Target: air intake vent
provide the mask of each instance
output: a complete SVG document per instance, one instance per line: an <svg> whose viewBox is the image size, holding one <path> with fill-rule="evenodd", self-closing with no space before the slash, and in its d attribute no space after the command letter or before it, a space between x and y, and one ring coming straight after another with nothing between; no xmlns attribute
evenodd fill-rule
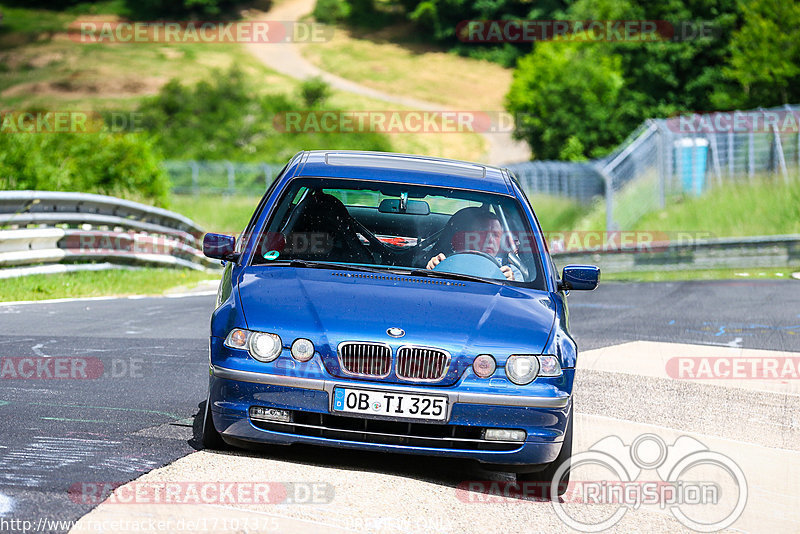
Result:
<svg viewBox="0 0 800 534"><path fill-rule="evenodd" d="M407 283L413 283L425 285L438 285L463 287L467 284L461 282L445 280L409 277L390 275L385 275L365 273L343 272L335 272L331 275L348 278L356 278L389 281Z"/></svg>

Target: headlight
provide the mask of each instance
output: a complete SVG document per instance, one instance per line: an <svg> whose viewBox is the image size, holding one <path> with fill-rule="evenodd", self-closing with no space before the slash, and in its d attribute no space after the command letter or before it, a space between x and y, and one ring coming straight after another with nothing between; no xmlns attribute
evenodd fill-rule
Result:
<svg viewBox="0 0 800 534"><path fill-rule="evenodd" d="M281 339L278 335L274 334L258 332L252 332L250 337L249 346L250 354L256 359L263 362L270 362L278 357L282 348L282 343Z"/></svg>
<svg viewBox="0 0 800 534"><path fill-rule="evenodd" d="M298 361L305 362L311 359L314 354L314 345L310 340L302 338L298 338L293 343L291 347L291 355Z"/></svg>
<svg viewBox="0 0 800 534"><path fill-rule="evenodd" d="M486 378L492 375L496 368L496 363L493 357L487 354L483 354L476 357L473 363L473 370L478 377L482 378Z"/></svg>
<svg viewBox="0 0 800 534"><path fill-rule="evenodd" d="M514 383L520 385L524 385L533 381L536 377L539 371L539 361L536 356L530 355L512 355L506 360L505 367L505 371L508 378Z"/></svg>
<svg viewBox="0 0 800 534"><path fill-rule="evenodd" d="M562 372L558 358L552 355L542 355L538 356L540 367L539 376L553 377L560 376Z"/></svg>

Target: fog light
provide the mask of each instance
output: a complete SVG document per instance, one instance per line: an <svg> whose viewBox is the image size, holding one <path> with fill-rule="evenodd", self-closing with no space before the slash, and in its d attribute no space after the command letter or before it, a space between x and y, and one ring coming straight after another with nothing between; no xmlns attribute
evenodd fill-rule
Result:
<svg viewBox="0 0 800 534"><path fill-rule="evenodd" d="M487 354L483 354L476 357L473 363L473 369L476 375L481 378L486 378L492 375L496 368L496 363L493 357Z"/></svg>
<svg viewBox="0 0 800 534"><path fill-rule="evenodd" d="M294 341L291 347L291 354L297 361L304 362L310 360L314 354L314 345L309 339L299 338Z"/></svg>
<svg viewBox="0 0 800 534"><path fill-rule="evenodd" d="M251 406L249 410L250 418L254 420L267 421L291 422L292 417L290 411L280 409L256 406Z"/></svg>
<svg viewBox="0 0 800 534"><path fill-rule="evenodd" d="M484 439L491 441L524 441L526 437L526 432L522 430L514 429L487 428L484 432Z"/></svg>

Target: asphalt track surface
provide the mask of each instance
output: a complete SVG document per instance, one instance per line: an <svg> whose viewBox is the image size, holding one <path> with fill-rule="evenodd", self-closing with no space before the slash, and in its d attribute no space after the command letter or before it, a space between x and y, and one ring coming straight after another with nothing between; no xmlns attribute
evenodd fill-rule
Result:
<svg viewBox="0 0 800 534"><path fill-rule="evenodd" d="M214 296L192 297L90 300L0 306L0 357L13 362L14 370L3 367L0 394L0 520L62 521L79 519L96 505L83 503L72 491L78 483L122 484L196 451L197 425L193 421L206 394L208 324ZM599 349L637 340L800 352L800 284L796 281L734 281L636 284L606 283L592 293L573 292L570 297L571 329L582 350ZM723 414L696 422L685 416L679 402L663 395L701 396L706 395L689 384L667 388L656 378L639 378L634 386L623 375L586 372L582 381L586 394L578 406L579 413L615 417L617 412L644 410L642 415L627 417L645 423L662 424L686 431L698 431L770 446L768 428L762 432L757 422L744 428L725 419L725 414L750 410L759 397L747 392L727 396L727 404L714 411ZM412 481L422 476L438 478L442 485L456 486L464 468L461 462L409 461L404 456L344 453L332 462L357 471L390 473ZM76 357L89 361L89 378L12 378L8 374L20 370L18 358L51 359ZM279 454L284 461L300 464L317 462L318 450L290 449ZM779 434L788 443L776 444L796 450L800 441L795 422ZM20 525L0 522L0 532L15 532ZM67 531L49 522L37 531ZM46 366L35 371L42 376L56 371ZM784 410L797 408L782 401Z"/></svg>

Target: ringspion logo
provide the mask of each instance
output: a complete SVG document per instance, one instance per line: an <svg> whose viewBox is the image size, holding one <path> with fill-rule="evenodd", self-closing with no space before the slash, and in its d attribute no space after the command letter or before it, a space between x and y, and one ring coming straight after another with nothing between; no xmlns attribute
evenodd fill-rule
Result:
<svg viewBox="0 0 800 534"><path fill-rule="evenodd" d="M482 505L524 503L533 500L550 502L554 512L568 527L580 532L601 532L616 526L628 512L646 506L667 511L686 528L702 532L713 532L731 527L742 514L748 498L748 484L742 469L728 456L711 450L700 441L690 436L679 436L671 445L656 434L640 434L627 445L619 436L608 436L596 442L587 450L574 454L556 470L550 482L465 481L456 488L456 496L460 501ZM559 485L569 471L571 479L562 495L558 495Z"/></svg>

